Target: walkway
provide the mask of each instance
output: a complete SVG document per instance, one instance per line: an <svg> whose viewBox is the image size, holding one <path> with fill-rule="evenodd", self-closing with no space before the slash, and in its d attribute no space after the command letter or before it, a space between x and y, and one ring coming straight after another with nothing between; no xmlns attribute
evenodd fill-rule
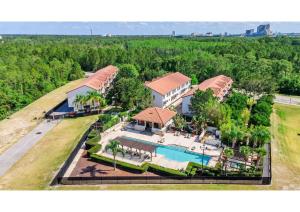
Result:
<svg viewBox="0 0 300 212"><path fill-rule="evenodd" d="M300 106L300 97L296 97L290 96L280 95L276 94L275 97L274 102L278 103L291 105Z"/></svg>
<svg viewBox="0 0 300 212"><path fill-rule="evenodd" d="M0 177L4 175L15 163L25 155L27 151L33 147L43 136L57 125L60 121L61 120L50 121L52 122L47 122L47 120L45 120L42 122L34 129L26 135L21 138L17 143L12 146L1 155L0 156Z"/></svg>

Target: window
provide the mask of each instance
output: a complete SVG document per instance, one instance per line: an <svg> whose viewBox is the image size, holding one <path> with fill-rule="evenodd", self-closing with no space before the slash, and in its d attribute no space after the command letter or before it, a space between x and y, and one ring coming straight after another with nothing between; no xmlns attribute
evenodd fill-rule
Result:
<svg viewBox="0 0 300 212"><path fill-rule="evenodd" d="M154 126L152 127L160 129L160 127L158 123L154 123Z"/></svg>
<svg viewBox="0 0 300 212"><path fill-rule="evenodd" d="M155 100L155 95L153 95L153 100Z"/></svg>

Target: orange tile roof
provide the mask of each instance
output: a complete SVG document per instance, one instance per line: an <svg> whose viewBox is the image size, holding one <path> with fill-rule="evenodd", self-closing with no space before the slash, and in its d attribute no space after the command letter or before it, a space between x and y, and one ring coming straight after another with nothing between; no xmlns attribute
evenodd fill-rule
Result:
<svg viewBox="0 0 300 212"><path fill-rule="evenodd" d="M87 86L96 90L101 90L104 85L118 70L118 68L112 65L109 65L97 71L92 75L83 81L79 86L72 90L75 90L83 86Z"/></svg>
<svg viewBox="0 0 300 212"><path fill-rule="evenodd" d="M227 86L231 86L231 85L233 81L231 78L223 75L219 75L219 76L214 77L206 80L199 84L198 86L194 87L183 96L184 97L192 95L198 90L204 91L210 88L211 89L213 90L214 96L218 97L220 98L224 96L224 92L223 91Z"/></svg>
<svg viewBox="0 0 300 212"><path fill-rule="evenodd" d="M166 109L155 107L150 107L152 108L148 108L142 111L133 117L133 119L137 120L144 121L161 124L164 125L176 115L176 112L168 109Z"/></svg>
<svg viewBox="0 0 300 212"><path fill-rule="evenodd" d="M168 93L174 89L184 84L189 81L190 81L190 78L184 75L179 72L174 72L176 73L169 73L161 77L155 79L150 82L146 82L145 85L151 89L163 95L167 94Z"/></svg>

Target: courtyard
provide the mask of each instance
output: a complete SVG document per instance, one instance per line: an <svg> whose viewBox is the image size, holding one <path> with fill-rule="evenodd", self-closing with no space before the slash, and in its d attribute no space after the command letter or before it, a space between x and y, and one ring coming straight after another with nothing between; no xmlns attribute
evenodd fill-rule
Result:
<svg viewBox="0 0 300 212"><path fill-rule="evenodd" d="M179 133L169 132L168 131L162 135L159 135L148 132L142 131L137 131L131 128L129 124L123 122L114 127L110 132L106 132L102 134L101 144L104 147L112 140L120 138L126 138L134 141L148 142L148 143L158 147L158 152L154 154L149 157L144 156L149 156L149 152L145 151L139 151L136 148L136 158L129 154L122 155L121 153L117 154L116 159L129 163L137 165L141 165L145 162L149 162L155 164L165 167L174 169L179 170L184 170L189 162L188 160L184 161L180 161L171 159L166 156L165 150L169 151L176 150L178 148L188 153L196 155L201 161L201 157L204 152L205 162L207 166L214 167L218 161L223 149L215 146L205 144L199 141L199 136L197 135L191 136L189 137ZM106 151L102 148L97 154L112 158L112 155L110 151ZM131 151L128 147L126 151ZM161 149L161 152L159 148L168 148L166 149ZM141 155L139 155L139 152L142 152Z"/></svg>

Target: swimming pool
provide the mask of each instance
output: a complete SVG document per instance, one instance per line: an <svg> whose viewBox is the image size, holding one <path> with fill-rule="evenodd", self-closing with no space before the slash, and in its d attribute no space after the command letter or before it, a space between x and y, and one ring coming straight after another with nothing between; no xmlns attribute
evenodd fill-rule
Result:
<svg viewBox="0 0 300 212"><path fill-rule="evenodd" d="M125 136L122 137L128 140L136 142L140 142L149 144L153 145L157 147L156 150L157 154L163 155L166 159L175 161L180 162L195 162L201 164L202 164L202 155L203 157L203 163L204 165L208 165L209 161L211 158L210 156L197 153L189 151L186 148L178 146L170 146L155 144L151 142L146 141Z"/></svg>

